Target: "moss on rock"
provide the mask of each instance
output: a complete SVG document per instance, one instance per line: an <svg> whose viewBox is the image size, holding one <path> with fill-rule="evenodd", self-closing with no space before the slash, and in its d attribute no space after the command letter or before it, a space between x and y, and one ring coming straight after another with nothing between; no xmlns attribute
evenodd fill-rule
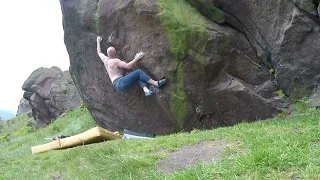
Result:
<svg viewBox="0 0 320 180"><path fill-rule="evenodd" d="M186 0L175 1L169 0L158 0L158 5L160 20L169 43L169 47L172 53L173 58L175 63L175 70L171 77L170 86L170 109L180 126L183 127L186 108L187 98L186 94L184 90L184 78L183 61L187 55L188 50L190 47L199 53L203 52L205 49L207 36L207 23L204 17L199 13L197 9L193 8ZM199 58L198 61L202 64L203 59Z"/></svg>

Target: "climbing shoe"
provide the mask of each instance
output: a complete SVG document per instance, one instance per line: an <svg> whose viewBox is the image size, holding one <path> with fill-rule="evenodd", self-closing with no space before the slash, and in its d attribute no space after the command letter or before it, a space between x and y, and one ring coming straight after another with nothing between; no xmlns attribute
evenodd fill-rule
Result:
<svg viewBox="0 0 320 180"><path fill-rule="evenodd" d="M157 82L157 86L155 87L159 88L164 85L167 81L167 79L162 79L158 81Z"/></svg>
<svg viewBox="0 0 320 180"><path fill-rule="evenodd" d="M152 91L147 91L149 92L145 92L145 96L151 96L155 93Z"/></svg>

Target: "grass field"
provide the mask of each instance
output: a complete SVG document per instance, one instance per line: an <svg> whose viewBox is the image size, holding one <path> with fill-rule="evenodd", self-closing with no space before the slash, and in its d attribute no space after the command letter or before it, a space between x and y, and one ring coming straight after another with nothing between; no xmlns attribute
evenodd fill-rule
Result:
<svg viewBox="0 0 320 180"><path fill-rule="evenodd" d="M2 126L0 142L0 179L51 179L55 177L63 179L177 179L183 180L188 179L320 179L320 110L297 105L295 112L285 119L277 118L251 123L244 123L231 127L202 131L196 130L190 133L179 133L146 140L118 140L76 147L64 150L59 150L38 154L31 154L31 147L48 142L45 138L60 135L71 135L80 133L96 125L86 108L79 108L70 112L64 117L57 120L46 128L38 130L29 129L25 131L26 125L18 127L15 122L15 128L11 128L10 125ZM175 151L182 146L199 142L205 140L216 140L222 140L231 144L224 151L222 161L197 165L171 174L165 174L156 171L157 164L167 156L163 154L149 153L158 150ZM16 121L30 121L26 115Z"/></svg>

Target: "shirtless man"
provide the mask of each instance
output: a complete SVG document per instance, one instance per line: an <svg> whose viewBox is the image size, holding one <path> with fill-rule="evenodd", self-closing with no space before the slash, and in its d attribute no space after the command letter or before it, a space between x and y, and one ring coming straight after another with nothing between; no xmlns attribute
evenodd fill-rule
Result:
<svg viewBox="0 0 320 180"><path fill-rule="evenodd" d="M107 57L101 51L101 44L102 39L99 35L97 38L97 52L100 58L103 62L109 76L116 91L124 93L128 92L131 87L138 81L139 86L143 89L146 96L151 96L154 92L147 87L147 83L159 88L166 83L166 79L161 79L163 80L156 81L152 79L145 73L142 70L138 69L126 75L123 75L125 70L129 70L132 69L134 64L144 56L144 52L140 52L136 54L133 60L128 63L122 61L116 57L116 51L114 47L109 47L107 50Z"/></svg>

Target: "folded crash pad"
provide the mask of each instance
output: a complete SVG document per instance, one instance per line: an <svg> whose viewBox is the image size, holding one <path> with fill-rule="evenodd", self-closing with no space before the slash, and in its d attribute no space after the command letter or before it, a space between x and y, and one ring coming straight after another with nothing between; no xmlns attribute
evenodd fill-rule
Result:
<svg viewBox="0 0 320 180"><path fill-rule="evenodd" d="M110 140L121 139L121 135L117 132L111 132L107 130L100 127L96 127L91 129L80 134L65 138L56 140L46 144L36 146L31 148L33 154L47 151L52 150L62 149L72 147L79 145L82 145L90 143L103 141L106 140Z"/></svg>

